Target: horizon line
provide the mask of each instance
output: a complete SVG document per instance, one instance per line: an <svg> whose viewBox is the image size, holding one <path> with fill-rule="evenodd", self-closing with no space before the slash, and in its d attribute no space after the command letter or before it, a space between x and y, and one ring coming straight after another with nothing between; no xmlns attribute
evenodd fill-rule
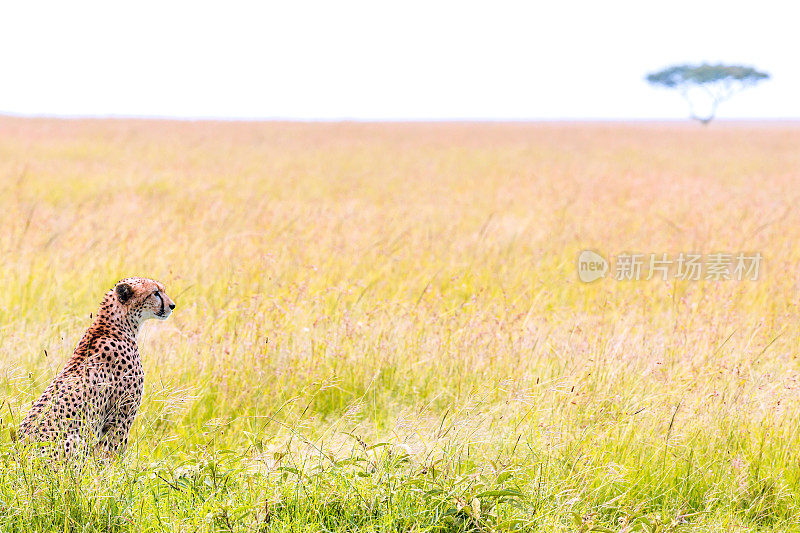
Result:
<svg viewBox="0 0 800 533"><path fill-rule="evenodd" d="M656 122L679 123L691 123L696 121L688 117L683 118L669 117L524 117L520 118L500 117L385 117L366 118L344 116L336 117L257 116L253 117L233 116L198 115L194 116L146 114L80 114L19 113L0 110L0 118L70 120L132 120L155 121L196 122L243 122L247 123L264 122L327 123L483 123L595 123L652 123ZM716 118L711 122L723 122L730 123L745 122L749 123L760 122L800 122L800 116L796 117L724 117Z"/></svg>

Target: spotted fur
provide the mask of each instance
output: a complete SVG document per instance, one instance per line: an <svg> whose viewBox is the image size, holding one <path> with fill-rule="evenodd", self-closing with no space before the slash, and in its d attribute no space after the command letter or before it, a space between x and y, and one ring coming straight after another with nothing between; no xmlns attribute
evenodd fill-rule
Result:
<svg viewBox="0 0 800 533"><path fill-rule="evenodd" d="M69 454L79 449L93 448L104 455L123 454L127 446L129 432L142 399L144 384L144 374L137 344L137 336L144 321L153 318L165 320L176 306L166 293L163 284L146 278L127 278L118 282L105 296L95 319L80 341L63 369L35 402L20 427L19 436L30 441L50 441L62 444L64 453Z"/></svg>

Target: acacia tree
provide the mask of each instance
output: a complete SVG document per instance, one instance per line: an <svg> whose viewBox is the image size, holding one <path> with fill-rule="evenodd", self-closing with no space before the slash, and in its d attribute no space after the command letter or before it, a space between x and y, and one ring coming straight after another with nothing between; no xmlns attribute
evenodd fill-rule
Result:
<svg viewBox="0 0 800 533"><path fill-rule="evenodd" d="M646 75L646 81L655 86L676 89L689 104L690 117L706 125L714 118L719 104L728 99L734 94L745 88L755 85L761 81L769 79L769 74L748 66L718 64L718 65L704 64L700 65L677 65ZM705 97L707 104L707 113L700 115L696 111L696 101L700 97Z"/></svg>

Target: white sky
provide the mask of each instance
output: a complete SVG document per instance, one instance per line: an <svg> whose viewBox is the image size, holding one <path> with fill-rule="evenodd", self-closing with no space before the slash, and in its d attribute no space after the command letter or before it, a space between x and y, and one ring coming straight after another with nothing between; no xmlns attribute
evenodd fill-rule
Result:
<svg viewBox="0 0 800 533"><path fill-rule="evenodd" d="M47 115L103 115L242 118L354 119L515 119L685 118L687 104L674 92L650 87L642 80L646 73L678 62L727 62L751 65L770 73L773 79L735 96L719 108L721 118L800 118L800 9L793 2L669 1L569 1L523 2L375 1L184 2L180 1L84 2L7 0L0 4L0 113Z"/></svg>

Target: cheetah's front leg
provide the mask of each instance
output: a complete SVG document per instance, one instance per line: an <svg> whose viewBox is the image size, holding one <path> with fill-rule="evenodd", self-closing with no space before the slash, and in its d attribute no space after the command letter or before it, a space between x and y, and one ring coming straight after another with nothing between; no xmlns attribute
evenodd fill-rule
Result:
<svg viewBox="0 0 800 533"><path fill-rule="evenodd" d="M100 440L97 446L97 451L107 457L111 457L123 454L126 450L128 442L129 433L138 410L138 402L131 398L127 398L127 401L118 401L110 413L107 414L105 422L100 429Z"/></svg>
<svg viewBox="0 0 800 533"><path fill-rule="evenodd" d="M134 414L129 416L111 419L107 421L101 431L101 437L96 450L102 455L110 458L123 455L127 448L129 432L134 419Z"/></svg>

